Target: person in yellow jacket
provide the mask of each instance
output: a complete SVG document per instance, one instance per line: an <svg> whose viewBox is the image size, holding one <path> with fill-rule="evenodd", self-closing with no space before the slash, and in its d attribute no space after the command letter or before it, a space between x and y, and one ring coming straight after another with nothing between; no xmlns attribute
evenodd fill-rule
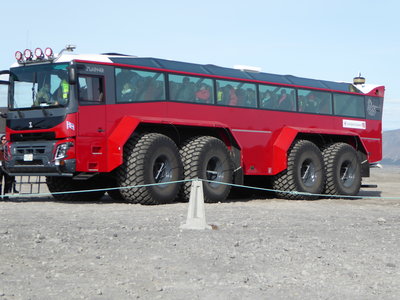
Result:
<svg viewBox="0 0 400 300"><path fill-rule="evenodd" d="M69 96L69 92L70 88L69 84L66 79L62 79L59 86L57 93L57 100L58 104L62 104L63 105L67 103Z"/></svg>

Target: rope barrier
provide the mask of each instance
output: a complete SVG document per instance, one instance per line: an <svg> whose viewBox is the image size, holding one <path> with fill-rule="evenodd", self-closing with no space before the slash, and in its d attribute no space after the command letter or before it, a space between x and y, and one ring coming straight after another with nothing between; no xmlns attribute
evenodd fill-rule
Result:
<svg viewBox="0 0 400 300"><path fill-rule="evenodd" d="M139 185L122 187L106 188L85 190L81 190L67 191L50 193L31 193L15 194L1 195L0 199L1 198L13 198L46 196L50 196L58 194L86 193L91 192L104 191L104 192L112 190L129 189L145 187L163 185L169 184L191 182L195 180L199 180L205 182L227 185L234 187L243 188L253 190L268 192L275 192L284 193L296 195L314 196L325 198L365 199L397 200L400 200L400 196L392 197L369 196L355 195L357 196L339 195L319 194L315 194L303 192L278 190L265 188L248 186L235 184L231 183L227 183L202 179L187 179L183 180L167 182L148 184Z"/></svg>
<svg viewBox="0 0 400 300"><path fill-rule="evenodd" d="M379 199L396 200L400 200L400 197L391 197L369 196L363 196L359 195L355 196L339 195L315 194L293 191L286 191L257 187L222 182L203 179L187 179L183 180L165 182L145 184L130 186L122 187L106 188L86 190L79 190L69 191L50 193L37 193L17 194L1 195L1 198L14 198L38 196L48 196L64 194L88 193L93 192L98 192L103 191L105 192L113 190L129 189L145 187L163 185L176 183L180 183L191 182L195 180L199 180L205 182L220 184L225 185L229 185L235 187L253 190L276 193L276 192L289 194L296 195L315 196L324 198L357 199Z"/></svg>

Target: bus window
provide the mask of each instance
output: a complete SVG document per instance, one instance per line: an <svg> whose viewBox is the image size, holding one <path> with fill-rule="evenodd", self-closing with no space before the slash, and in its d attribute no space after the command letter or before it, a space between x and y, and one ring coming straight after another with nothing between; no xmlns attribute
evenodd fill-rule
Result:
<svg viewBox="0 0 400 300"><path fill-rule="evenodd" d="M279 88L279 89L276 94L278 95L277 106L277 110L292 111L296 111L296 105L295 96L296 94L295 89L289 88L283 87L285 88Z"/></svg>
<svg viewBox="0 0 400 300"><path fill-rule="evenodd" d="M193 102L200 103L213 103L214 94L213 91L213 83L211 79L204 78L200 77L196 77L176 75L169 74L169 84L170 100L175 101Z"/></svg>
<svg viewBox="0 0 400 300"><path fill-rule="evenodd" d="M259 85L260 105L261 108L271 109L275 109L276 107L278 97L276 93L273 91L278 90L278 87L274 86L266 85Z"/></svg>
<svg viewBox="0 0 400 300"><path fill-rule="evenodd" d="M352 117L361 118L365 118L364 100L363 96L354 95L340 94L334 94L334 114L336 115Z"/></svg>
<svg viewBox="0 0 400 300"><path fill-rule="evenodd" d="M260 100L260 104L261 108L289 111L296 111L296 103L295 98L296 93L295 89L291 88L274 86L266 85L259 85Z"/></svg>
<svg viewBox="0 0 400 300"><path fill-rule="evenodd" d="M116 97L117 103L122 103L140 101L160 101L165 100L165 83L164 80L164 73L133 70L131 69L115 68L116 82Z"/></svg>
<svg viewBox="0 0 400 300"><path fill-rule="evenodd" d="M332 114L332 98L331 93L311 90L298 89L298 107L300 112L314 113L319 114Z"/></svg>
<svg viewBox="0 0 400 300"><path fill-rule="evenodd" d="M247 107L257 107L256 87L255 84L240 82L231 81L217 80L217 105L225 105Z"/></svg>
<svg viewBox="0 0 400 300"><path fill-rule="evenodd" d="M104 86L102 77L96 77L92 76L80 75L78 79L79 97L79 101L102 102L104 101L104 90L103 86Z"/></svg>

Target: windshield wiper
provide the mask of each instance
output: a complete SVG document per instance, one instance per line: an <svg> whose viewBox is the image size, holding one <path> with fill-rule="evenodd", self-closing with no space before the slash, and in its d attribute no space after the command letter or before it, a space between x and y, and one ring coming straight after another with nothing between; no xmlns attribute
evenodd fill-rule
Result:
<svg viewBox="0 0 400 300"><path fill-rule="evenodd" d="M44 115L44 116L48 116L49 113L48 112L44 107L45 106L40 106L41 109Z"/></svg>
<svg viewBox="0 0 400 300"><path fill-rule="evenodd" d="M24 117L23 111L22 113L19 108L15 108L15 109L17 112L19 117L22 118Z"/></svg>

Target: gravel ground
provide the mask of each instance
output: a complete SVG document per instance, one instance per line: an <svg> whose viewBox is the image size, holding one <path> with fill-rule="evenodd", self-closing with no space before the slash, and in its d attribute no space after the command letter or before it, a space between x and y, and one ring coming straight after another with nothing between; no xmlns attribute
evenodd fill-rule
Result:
<svg viewBox="0 0 400 300"><path fill-rule="evenodd" d="M68 203L56 202L50 197L18 198L8 202L0 202L0 299L306 299L400 299L400 242L398 231L400 227L400 193L398 186L400 175L400 168L372 169L372 176L366 183L377 183L379 188L364 190L360 193L365 196L381 196L385 198L347 200L339 199L328 199L313 201L288 201L276 199L236 199L223 203L205 205L207 223L214 225L212 230L181 230L180 225L186 221L188 205L184 203L156 206L146 206L114 203L106 195L100 203Z"/></svg>

